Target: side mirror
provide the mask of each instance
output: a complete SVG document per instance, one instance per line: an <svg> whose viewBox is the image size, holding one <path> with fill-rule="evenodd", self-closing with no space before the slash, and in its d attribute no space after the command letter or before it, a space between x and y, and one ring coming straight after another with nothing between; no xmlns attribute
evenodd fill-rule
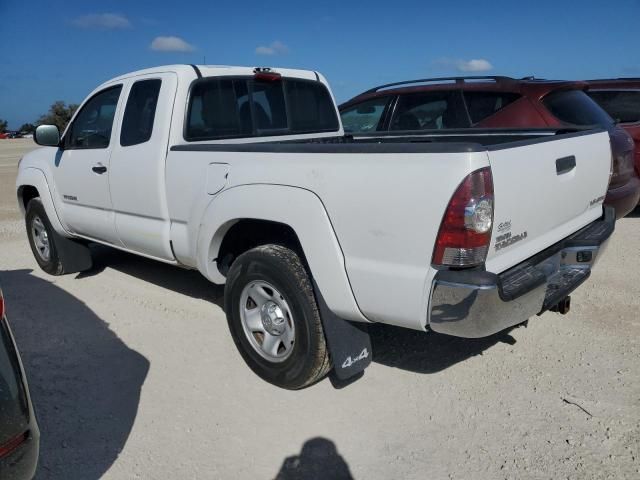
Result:
<svg viewBox="0 0 640 480"><path fill-rule="evenodd" d="M58 146L60 142L60 134L57 126L53 125L41 125L36 128L34 135L34 139L37 144L43 146Z"/></svg>

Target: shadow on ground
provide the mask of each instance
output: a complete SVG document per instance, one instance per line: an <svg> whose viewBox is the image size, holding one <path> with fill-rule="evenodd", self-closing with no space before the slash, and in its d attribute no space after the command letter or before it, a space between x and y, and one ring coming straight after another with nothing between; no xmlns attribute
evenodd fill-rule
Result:
<svg viewBox="0 0 640 480"><path fill-rule="evenodd" d="M78 274L79 279L100 274L107 267L112 268L125 274L193 298L209 301L223 308L224 296L224 287L210 283L199 271L185 269L143 257L93 243L91 247L93 266L91 270Z"/></svg>
<svg viewBox="0 0 640 480"><path fill-rule="evenodd" d="M373 361L385 365L419 373L435 373L474 356L479 355L492 346L502 342L511 344L515 343L515 339L509 335L510 329L489 337L478 339L464 339L432 332L428 333L380 324L374 324L369 327L372 341ZM98 274L108 267L140 279L191 297L209 301L223 308L224 295L224 287L214 285L196 271L186 270L100 245L91 245L94 264L92 270L79 274L79 278ZM341 388L353 382L336 381L335 388Z"/></svg>
<svg viewBox="0 0 640 480"><path fill-rule="evenodd" d="M82 302L50 282L31 275L31 270L0 271L0 280L7 302L7 312L24 363L41 433L41 447L37 479L91 480L100 478L110 467L123 449L136 418L141 390L149 369L149 360L130 348L109 329L108 325Z"/></svg>
<svg viewBox="0 0 640 480"><path fill-rule="evenodd" d="M275 479L276 480L323 480L327 479L338 480L353 480L348 464L338 452L335 444L330 440L321 437L317 437L306 441L302 447L300 454L288 457L284 461Z"/></svg>
<svg viewBox="0 0 640 480"><path fill-rule="evenodd" d="M640 206L638 206L628 214L627 213L626 218L640 218Z"/></svg>
<svg viewBox="0 0 640 480"><path fill-rule="evenodd" d="M472 339L461 338L430 332L429 333L386 325L375 324L368 327L371 336L373 355L373 362L418 373L436 373L474 356L479 355L497 343L515 344L516 340L509 334L512 328L484 338Z"/></svg>

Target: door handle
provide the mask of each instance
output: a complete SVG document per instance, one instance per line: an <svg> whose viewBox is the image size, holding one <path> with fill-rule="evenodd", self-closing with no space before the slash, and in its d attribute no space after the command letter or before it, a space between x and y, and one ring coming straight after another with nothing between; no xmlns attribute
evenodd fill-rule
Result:
<svg viewBox="0 0 640 480"><path fill-rule="evenodd" d="M107 167L102 165L97 165L92 167L92 171L98 174L102 174L106 172L107 171Z"/></svg>
<svg viewBox="0 0 640 480"><path fill-rule="evenodd" d="M576 159L573 155L571 156L563 157L556 160L556 169L557 175L561 175L568 172L572 171L576 166Z"/></svg>

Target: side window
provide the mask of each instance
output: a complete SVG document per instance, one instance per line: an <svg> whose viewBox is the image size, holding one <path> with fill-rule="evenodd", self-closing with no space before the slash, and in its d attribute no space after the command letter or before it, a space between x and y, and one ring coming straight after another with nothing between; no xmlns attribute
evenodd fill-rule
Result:
<svg viewBox="0 0 640 480"><path fill-rule="evenodd" d="M372 132L380 129L382 117L391 97L378 97L347 108L340 112L344 130L347 133L363 133Z"/></svg>
<svg viewBox="0 0 640 480"><path fill-rule="evenodd" d="M161 79L154 79L152 80L144 80L135 82L130 91L124 114L120 138L120 142L121 146L131 146L146 142L150 139L152 134L155 114L161 83Z"/></svg>
<svg viewBox="0 0 640 480"><path fill-rule="evenodd" d="M115 113L122 86L118 85L107 89L93 96L82 108L76 117L71 127L68 141L66 141L66 148L77 149L93 149L106 148L109 146Z"/></svg>
<svg viewBox="0 0 640 480"><path fill-rule="evenodd" d="M399 99L390 124L390 130L420 130L464 128L469 126L466 114L460 107L459 102L455 97L456 92L432 92L402 95Z"/></svg>
<svg viewBox="0 0 640 480"><path fill-rule="evenodd" d="M504 92L491 92L469 91L464 91L464 97L471 120L473 124L478 123L496 113L521 97L518 93Z"/></svg>
<svg viewBox="0 0 640 480"><path fill-rule="evenodd" d="M230 138L242 136L248 136L252 135L251 110L248 95L247 84L245 80L215 78L211 80L197 83L193 88L191 93L189 113L185 138L189 140L200 140L220 138Z"/></svg>
<svg viewBox="0 0 640 480"><path fill-rule="evenodd" d="M606 91L588 91L589 96L593 99L614 119L622 123L633 123L640 122L640 90L634 90L622 91L618 90Z"/></svg>
<svg viewBox="0 0 640 480"><path fill-rule="evenodd" d="M561 90L552 93L543 98L543 103L554 116L561 121L569 124L585 126L593 125L608 126L613 123L613 119L592 99L583 90Z"/></svg>

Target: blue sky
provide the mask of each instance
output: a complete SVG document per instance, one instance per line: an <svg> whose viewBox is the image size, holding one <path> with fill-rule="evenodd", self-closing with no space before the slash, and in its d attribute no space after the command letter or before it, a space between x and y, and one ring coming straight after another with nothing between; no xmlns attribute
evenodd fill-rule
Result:
<svg viewBox="0 0 640 480"><path fill-rule="evenodd" d="M55 99L79 103L97 84L119 74L151 66L174 63L198 63L221 64L319 69L329 80L339 102L377 84L398 80L455 74L499 74L570 79L627 76L640 76L639 20L640 0L596 1L480 2L476 1L338 2L270 2L161 1L92 1L24 2L0 0L0 118L8 120L11 129L36 120Z"/></svg>

